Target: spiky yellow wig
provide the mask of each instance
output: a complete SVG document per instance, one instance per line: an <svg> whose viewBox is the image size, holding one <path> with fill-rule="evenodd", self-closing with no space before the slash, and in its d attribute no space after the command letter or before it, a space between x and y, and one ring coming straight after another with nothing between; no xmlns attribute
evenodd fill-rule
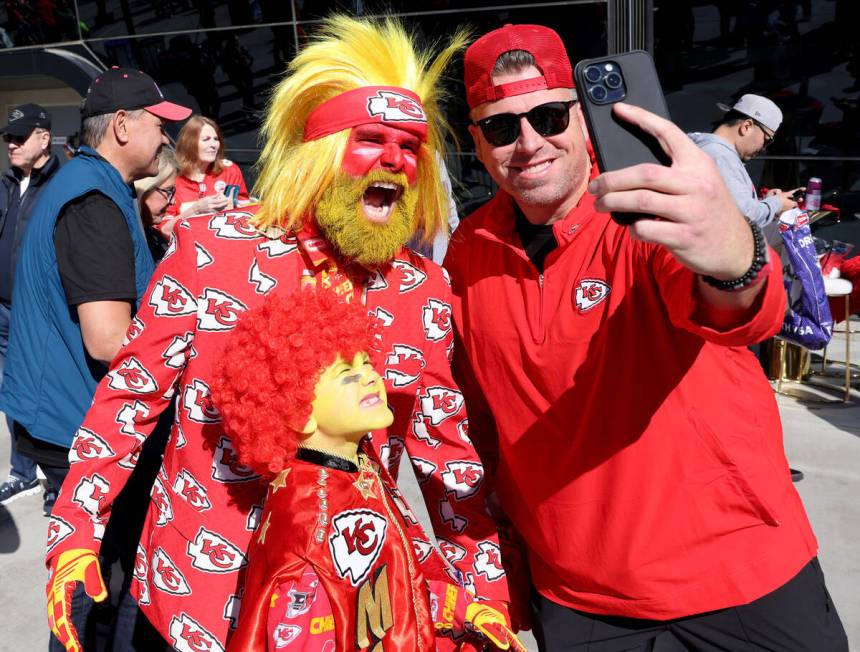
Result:
<svg viewBox="0 0 860 652"><path fill-rule="evenodd" d="M453 56L465 46L468 37L465 32L457 32L447 45L435 56L432 48L418 51L413 38L398 20L391 18L371 20L335 15L325 21L313 39L290 63L286 76L277 86L269 99L262 134L265 143L258 164L260 171L254 193L261 197L262 205L255 218L257 227L279 226L297 230L313 210L339 170L347 142L349 129L303 143L304 125L310 113L322 103L346 91L369 85L387 85L409 88L420 97L428 119L428 139L419 152L418 165L416 220L428 243L447 222L447 196L440 181L436 153L444 155L444 137L448 126L438 106L441 98L440 78Z"/></svg>

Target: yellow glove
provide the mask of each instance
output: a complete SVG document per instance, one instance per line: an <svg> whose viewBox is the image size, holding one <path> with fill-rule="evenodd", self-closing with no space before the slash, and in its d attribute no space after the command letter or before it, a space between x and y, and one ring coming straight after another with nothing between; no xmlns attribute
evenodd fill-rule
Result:
<svg viewBox="0 0 860 652"><path fill-rule="evenodd" d="M482 601L480 602L472 602L466 606L465 620L488 639L498 650L511 650L515 652L527 652L525 647L511 629L504 604L496 601Z"/></svg>
<svg viewBox="0 0 860 652"><path fill-rule="evenodd" d="M59 555L46 587L47 597L48 620L51 631L64 646L68 652L84 652L71 620L71 610L72 596L77 582L83 582L86 593L97 602L104 601L108 594L103 581L97 554L91 550L79 548L67 550Z"/></svg>

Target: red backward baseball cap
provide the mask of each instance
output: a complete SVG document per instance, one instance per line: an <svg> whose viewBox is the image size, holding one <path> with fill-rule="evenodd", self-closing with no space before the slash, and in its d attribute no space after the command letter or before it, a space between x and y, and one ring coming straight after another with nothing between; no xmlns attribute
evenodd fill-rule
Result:
<svg viewBox="0 0 860 652"><path fill-rule="evenodd" d="M558 34L550 28L539 25L519 25L507 24L500 28L490 32L479 38L466 50L464 64L464 78L469 108L473 108L483 103L544 89L563 88L574 88L573 71L564 45ZM523 50L531 53L543 75L531 79L495 86L492 80L492 71L500 55L513 50Z"/></svg>

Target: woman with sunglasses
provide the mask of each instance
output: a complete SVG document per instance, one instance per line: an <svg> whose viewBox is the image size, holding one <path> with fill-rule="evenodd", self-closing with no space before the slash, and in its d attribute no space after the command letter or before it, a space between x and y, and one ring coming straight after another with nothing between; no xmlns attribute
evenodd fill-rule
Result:
<svg viewBox="0 0 860 652"><path fill-rule="evenodd" d="M138 180L134 183L139 205L140 214L151 253L157 263L163 257L168 242L178 218L167 215L167 210L175 195L175 183L179 169L177 161L172 149L164 146L159 155L159 172L154 176Z"/></svg>
<svg viewBox="0 0 860 652"><path fill-rule="evenodd" d="M176 195L168 210L168 214L184 219L192 215L212 213L236 207L237 201L248 199L247 189L240 168L231 161L224 158L224 143L222 133L216 122L203 116L195 115L180 130L176 146L176 156L179 166L179 174L176 180Z"/></svg>

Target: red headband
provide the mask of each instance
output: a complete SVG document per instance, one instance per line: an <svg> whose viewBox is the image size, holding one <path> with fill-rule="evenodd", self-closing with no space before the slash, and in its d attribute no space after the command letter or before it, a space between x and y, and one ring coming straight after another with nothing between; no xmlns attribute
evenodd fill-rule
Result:
<svg viewBox="0 0 860 652"><path fill-rule="evenodd" d="M315 140L346 129L365 124L380 123L407 131L421 138L422 142L427 139L427 120L425 111L417 94L405 88L386 86L366 86L342 93L319 105L308 117L304 132L304 141Z"/></svg>

